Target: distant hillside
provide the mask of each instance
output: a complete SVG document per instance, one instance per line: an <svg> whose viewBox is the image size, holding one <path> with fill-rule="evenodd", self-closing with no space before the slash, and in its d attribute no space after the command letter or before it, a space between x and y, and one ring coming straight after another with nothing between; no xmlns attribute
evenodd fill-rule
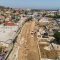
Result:
<svg viewBox="0 0 60 60"><path fill-rule="evenodd" d="M1 6L0 5L0 10L1 8L5 8L7 7Z"/></svg>
<svg viewBox="0 0 60 60"><path fill-rule="evenodd" d="M0 5L0 9L5 9L3 8L9 9L9 7L1 6Z"/></svg>

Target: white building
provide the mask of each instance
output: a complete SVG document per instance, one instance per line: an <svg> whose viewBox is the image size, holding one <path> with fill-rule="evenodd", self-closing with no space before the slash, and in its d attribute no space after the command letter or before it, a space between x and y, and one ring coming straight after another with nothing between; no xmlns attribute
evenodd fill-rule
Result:
<svg viewBox="0 0 60 60"><path fill-rule="evenodd" d="M18 30L18 26L0 26L0 43L5 44L3 43L8 44L12 43L12 42L16 36Z"/></svg>

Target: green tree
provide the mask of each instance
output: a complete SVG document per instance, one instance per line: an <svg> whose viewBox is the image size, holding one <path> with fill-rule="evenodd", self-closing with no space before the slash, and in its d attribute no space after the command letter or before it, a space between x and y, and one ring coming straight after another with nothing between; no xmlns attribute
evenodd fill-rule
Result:
<svg viewBox="0 0 60 60"><path fill-rule="evenodd" d="M0 54L2 51L2 47L0 47Z"/></svg>
<svg viewBox="0 0 60 60"><path fill-rule="evenodd" d="M56 32L53 36L54 36L57 42L60 43L60 32Z"/></svg>

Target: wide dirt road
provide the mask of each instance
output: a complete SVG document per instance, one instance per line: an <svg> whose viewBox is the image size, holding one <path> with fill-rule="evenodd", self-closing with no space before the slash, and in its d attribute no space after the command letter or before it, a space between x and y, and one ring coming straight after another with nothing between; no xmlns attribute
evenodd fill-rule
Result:
<svg viewBox="0 0 60 60"><path fill-rule="evenodd" d="M18 60L40 60L39 51L38 47L37 38L36 34L31 34L32 30L33 32L35 28L35 21L28 21L30 22L26 22L23 27L20 34L22 34L18 37L20 37L19 42L18 40L19 45L18 58ZM33 36L33 37L32 38L32 36Z"/></svg>

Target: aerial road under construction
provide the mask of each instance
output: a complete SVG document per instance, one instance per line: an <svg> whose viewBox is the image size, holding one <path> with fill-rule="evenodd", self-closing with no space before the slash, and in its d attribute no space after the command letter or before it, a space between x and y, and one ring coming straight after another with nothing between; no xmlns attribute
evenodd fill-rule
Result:
<svg viewBox="0 0 60 60"><path fill-rule="evenodd" d="M39 45L37 39L37 35L35 29L36 24L35 21L28 21L30 22L26 22L22 28L20 33L18 42L19 46L18 56L18 60L41 60L40 51Z"/></svg>

